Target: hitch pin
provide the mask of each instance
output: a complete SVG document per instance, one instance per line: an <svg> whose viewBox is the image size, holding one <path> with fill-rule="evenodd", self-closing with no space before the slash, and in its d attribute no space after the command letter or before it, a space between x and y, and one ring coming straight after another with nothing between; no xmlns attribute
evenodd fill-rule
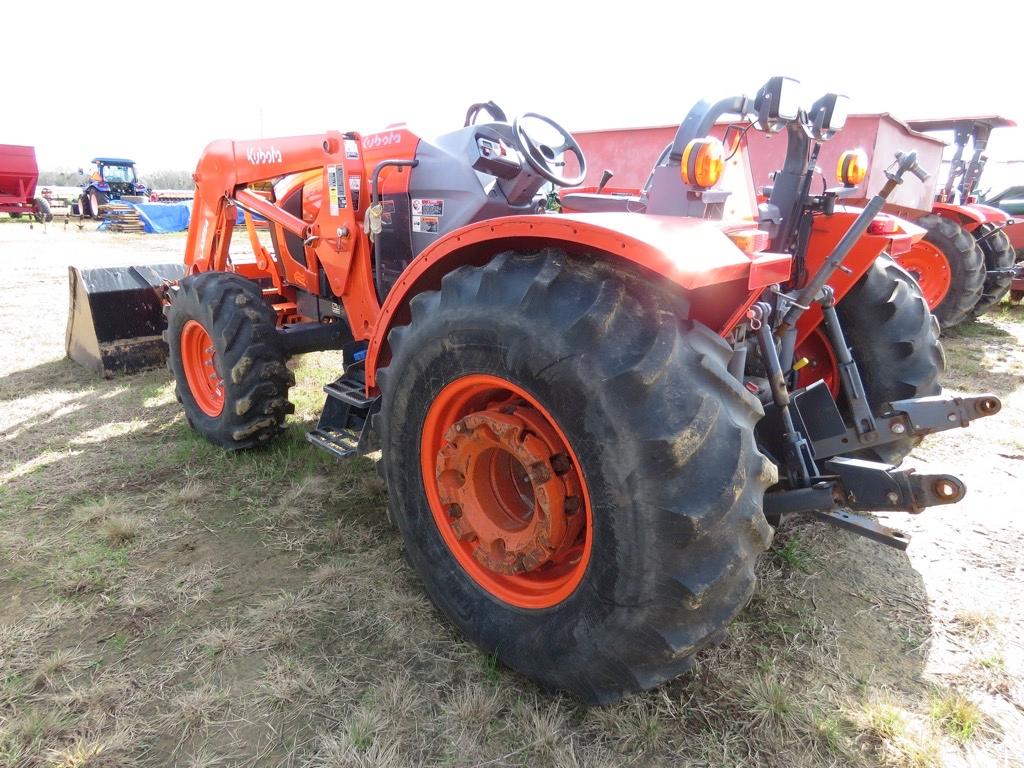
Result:
<svg viewBox="0 0 1024 768"><path fill-rule="evenodd" d="M776 287L772 287L770 290L773 294L778 296L783 299L792 306L795 306L805 311L810 310L809 306L798 303L795 298Z"/></svg>

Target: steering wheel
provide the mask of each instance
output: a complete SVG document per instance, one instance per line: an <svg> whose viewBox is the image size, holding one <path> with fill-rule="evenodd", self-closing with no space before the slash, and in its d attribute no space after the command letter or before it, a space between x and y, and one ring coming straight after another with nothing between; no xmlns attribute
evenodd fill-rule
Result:
<svg viewBox="0 0 1024 768"><path fill-rule="evenodd" d="M535 113L524 113L514 119L513 130L516 141L531 167L543 178L557 186L570 187L579 185L585 178L587 169L585 157L578 143L567 130L548 117ZM545 123L557 131L563 143L556 148L535 141L524 129L522 122L527 119L535 119ZM576 176L568 178L557 173L553 168L557 165L564 165L555 162L556 157L566 151L571 152L576 158L581 169Z"/></svg>

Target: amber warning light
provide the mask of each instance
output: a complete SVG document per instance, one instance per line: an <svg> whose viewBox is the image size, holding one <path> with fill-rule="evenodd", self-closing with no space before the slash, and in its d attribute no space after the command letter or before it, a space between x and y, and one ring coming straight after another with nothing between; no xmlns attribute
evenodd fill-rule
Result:
<svg viewBox="0 0 1024 768"><path fill-rule="evenodd" d="M837 180L847 187L854 187L863 182L867 175L868 159L867 154L863 149L845 150L841 155L838 161L836 171Z"/></svg>
<svg viewBox="0 0 1024 768"><path fill-rule="evenodd" d="M683 182L688 185L704 189L714 186L719 180L724 170L725 164L725 151L722 142L715 138L708 137L701 139L694 139L689 142L684 150L681 163L681 174Z"/></svg>

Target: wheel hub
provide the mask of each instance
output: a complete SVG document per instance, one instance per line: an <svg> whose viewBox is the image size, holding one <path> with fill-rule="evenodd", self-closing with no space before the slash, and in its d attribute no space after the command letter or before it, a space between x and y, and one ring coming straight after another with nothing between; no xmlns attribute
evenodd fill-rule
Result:
<svg viewBox="0 0 1024 768"><path fill-rule="evenodd" d="M577 539L583 525L581 490L568 456L560 450L561 441L542 414L527 405L505 405L471 413L451 425L437 454L436 475L438 490L453 532L460 541L475 544L471 554L482 566L506 576L528 572L552 560Z"/></svg>

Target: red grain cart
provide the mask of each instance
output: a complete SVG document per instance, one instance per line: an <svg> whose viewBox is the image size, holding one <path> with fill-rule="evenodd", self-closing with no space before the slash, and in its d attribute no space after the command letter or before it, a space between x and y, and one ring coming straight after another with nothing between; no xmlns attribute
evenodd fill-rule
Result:
<svg viewBox="0 0 1024 768"><path fill-rule="evenodd" d="M0 144L0 212L7 213L14 219L26 214L33 215L38 222L53 220L49 205L44 199L35 196L38 172L34 148L29 146L11 145Z"/></svg>

